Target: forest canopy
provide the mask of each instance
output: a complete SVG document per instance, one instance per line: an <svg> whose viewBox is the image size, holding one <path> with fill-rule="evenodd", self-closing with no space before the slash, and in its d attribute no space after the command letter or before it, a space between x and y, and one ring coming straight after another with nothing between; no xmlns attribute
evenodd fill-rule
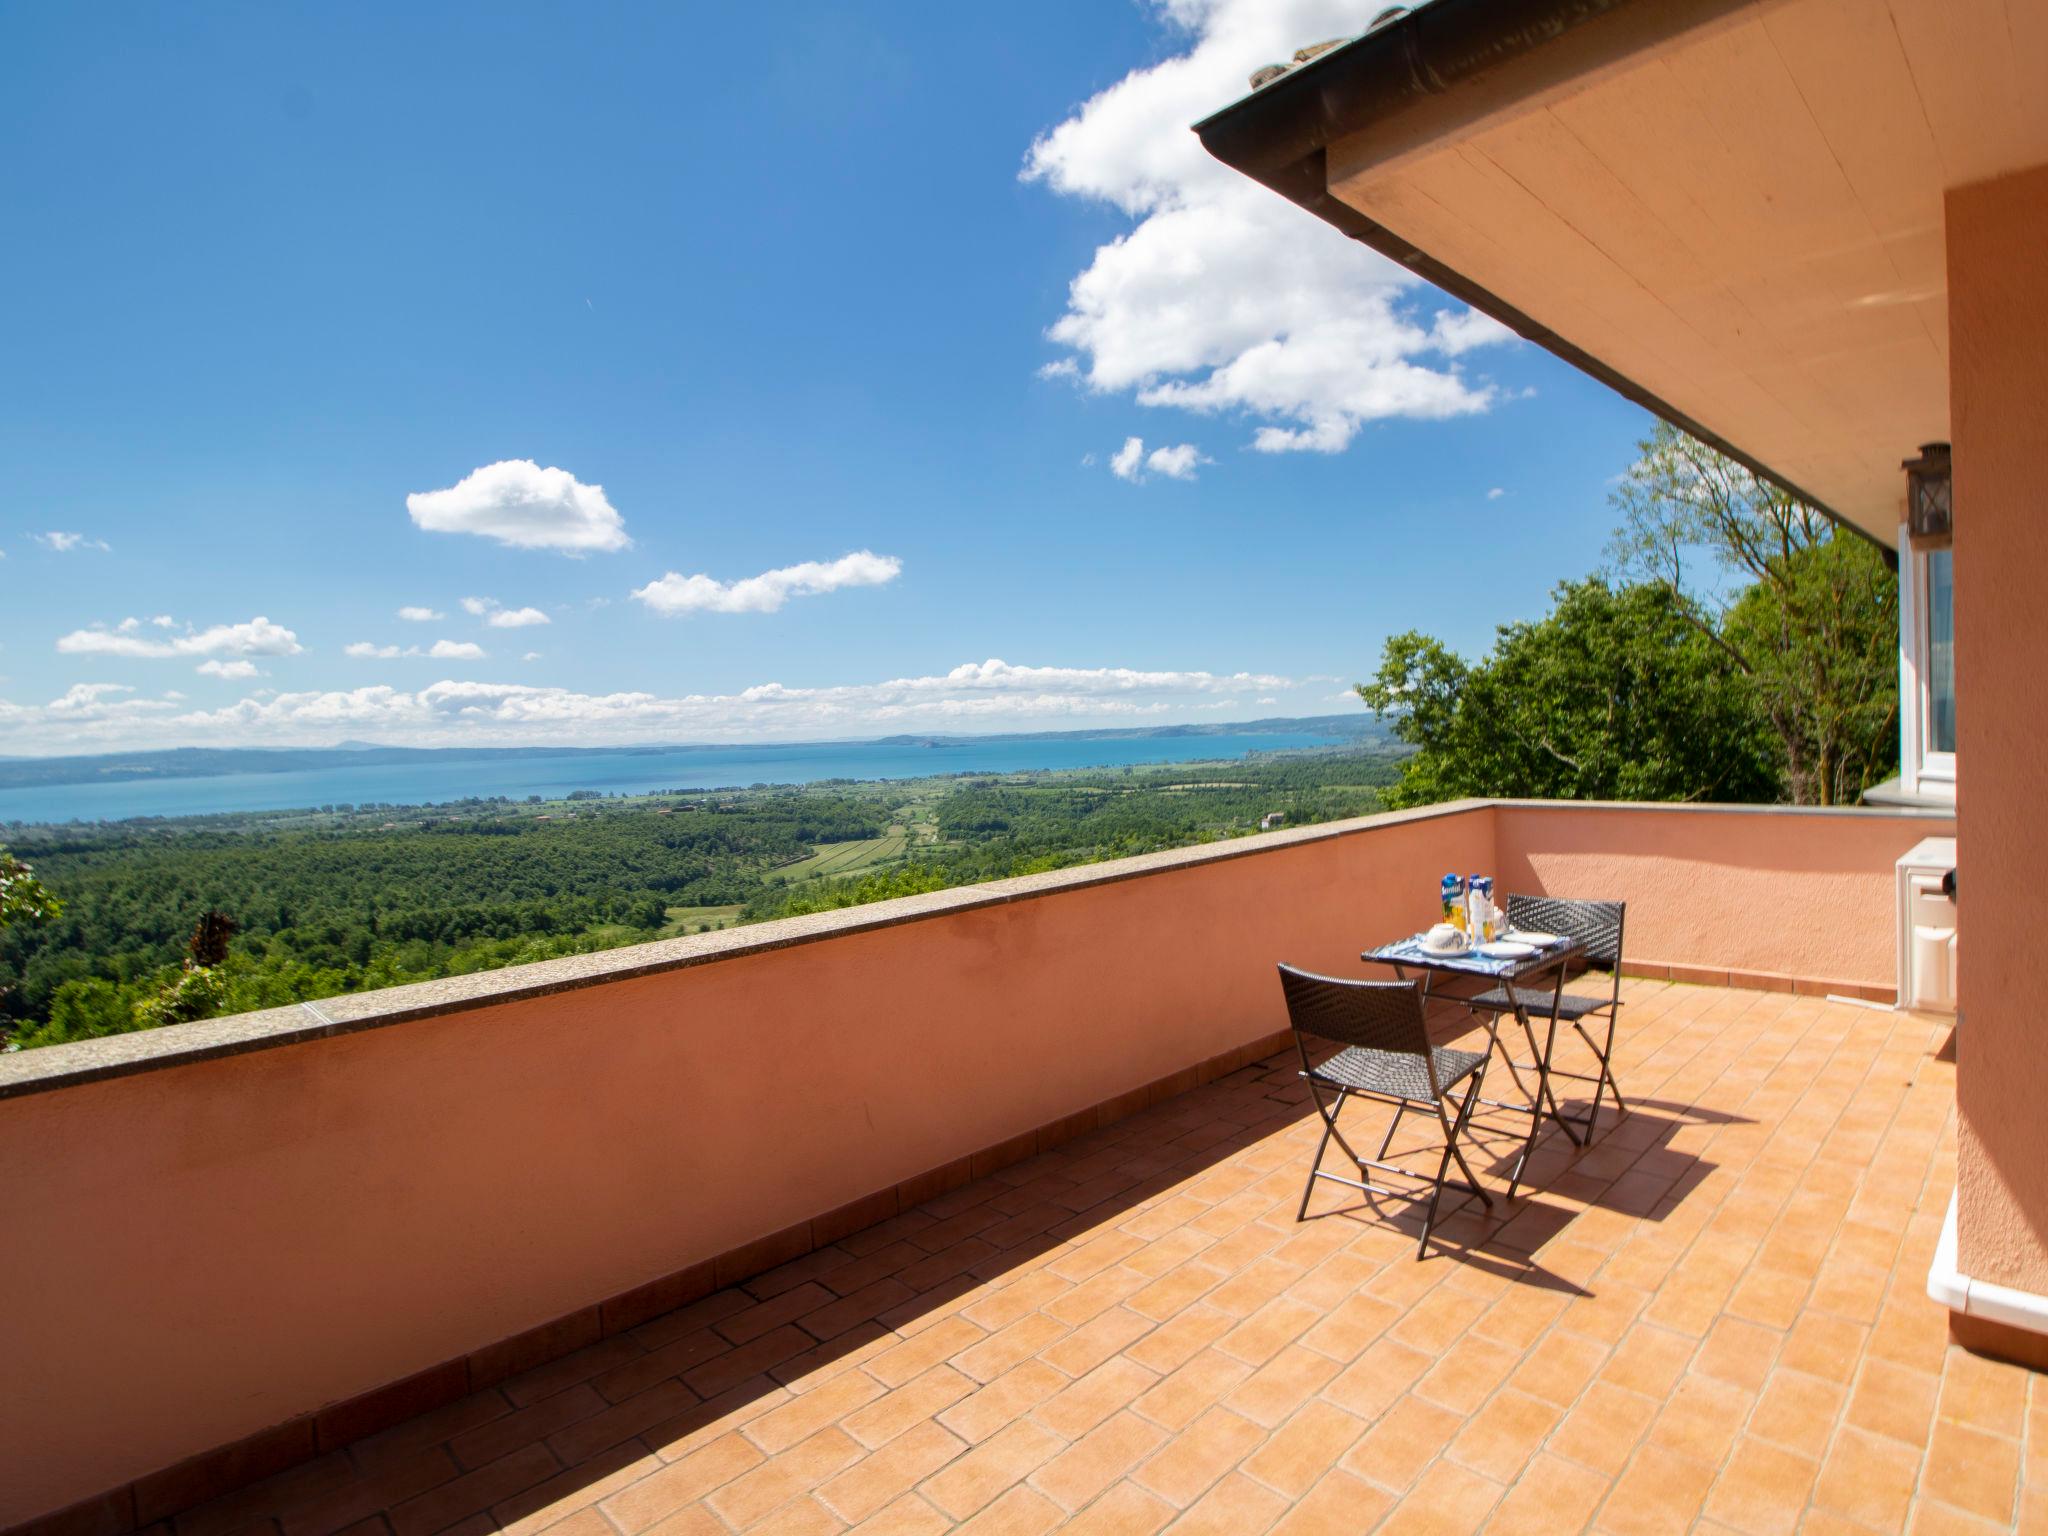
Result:
<svg viewBox="0 0 2048 1536"><path fill-rule="evenodd" d="M966 777L617 799L586 792L546 805L474 802L458 807L352 810L24 829L13 834L53 901L43 920L0 927L0 1022L18 1047L48 1044L517 963L1242 834L1276 811L1291 825L1367 813L1398 772L1399 749L1367 748L1156 768Z"/></svg>

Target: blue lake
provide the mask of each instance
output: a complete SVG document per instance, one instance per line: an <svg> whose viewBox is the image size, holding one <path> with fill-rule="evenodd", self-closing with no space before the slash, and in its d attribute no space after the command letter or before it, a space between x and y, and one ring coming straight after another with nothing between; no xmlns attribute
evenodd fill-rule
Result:
<svg viewBox="0 0 2048 1536"><path fill-rule="evenodd" d="M1253 752L1336 744L1336 738L1304 733L1275 732L1119 739L993 739L949 745L830 743L684 749L592 755L345 765L298 771L0 789L0 822L53 822L184 816L364 803L414 805L490 796L558 798L577 788L631 794L671 789L806 783L829 779L881 780L969 772L1007 772L1241 758Z"/></svg>

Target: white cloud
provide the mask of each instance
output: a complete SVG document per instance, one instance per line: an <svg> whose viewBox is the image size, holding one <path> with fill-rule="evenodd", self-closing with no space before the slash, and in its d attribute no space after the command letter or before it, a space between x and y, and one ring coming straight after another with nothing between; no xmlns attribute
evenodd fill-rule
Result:
<svg viewBox="0 0 2048 1536"><path fill-rule="evenodd" d="M528 606L517 609L501 610L492 613L487 621L489 627L504 628L515 628L549 624L551 620L547 614L536 608Z"/></svg>
<svg viewBox="0 0 2048 1536"><path fill-rule="evenodd" d="M415 524L428 531L477 534L513 547L557 550L574 554L620 550L631 545L621 516L609 503L601 486L583 484L566 470L540 467L531 460L508 460L481 467L450 488L407 495L406 506Z"/></svg>
<svg viewBox="0 0 2048 1536"><path fill-rule="evenodd" d="M416 623L437 622L445 619L445 614L427 606L415 605L407 605L399 608L395 615L402 621Z"/></svg>
<svg viewBox="0 0 2048 1536"><path fill-rule="evenodd" d="M364 641L350 643L344 647L344 654L351 658L368 659L424 658L446 660L482 660L488 653L480 646L471 642L441 639L424 649L418 645L410 645L402 648L395 644L380 644Z"/></svg>
<svg viewBox="0 0 2048 1536"><path fill-rule="evenodd" d="M1193 480L1198 465L1213 462L1201 455L1194 444L1184 443L1176 446L1155 448L1147 457L1147 466L1152 471L1178 480Z"/></svg>
<svg viewBox="0 0 2048 1536"><path fill-rule="evenodd" d="M703 611L727 613L778 611L789 598L826 593L847 587L883 585L900 575L901 560L862 549L831 562L805 562L727 584L702 574L685 577L673 571L632 592L632 596L665 616Z"/></svg>
<svg viewBox="0 0 2048 1536"><path fill-rule="evenodd" d="M472 596L467 596L461 599L460 604L464 611L474 616L483 616L499 606L497 599Z"/></svg>
<svg viewBox="0 0 2048 1536"><path fill-rule="evenodd" d="M1160 0L1159 9L1177 32L1175 52L1109 86L1032 144L1022 174L1065 195L1112 205L1135 221L1071 281L1067 309L1048 334L1069 352L1041 373L1072 376L1097 393L1132 393L1140 403L1206 412L1242 412L1264 423L1251 444L1260 451L1341 451L1367 421L1392 417L1442 418L1486 410L1497 396L1492 386L1466 380L1448 360L1510 334L1489 320L1455 307L1428 317L1424 289L1412 275L1208 155L1186 126L1245 93L1249 70L1268 60L1285 59L1303 42L1356 33L1365 19L1353 0Z"/></svg>
<svg viewBox="0 0 2048 1536"><path fill-rule="evenodd" d="M1504 488L1498 487L1494 487L1489 489L1486 493L1486 497L1489 501L1501 499L1507 494Z"/></svg>
<svg viewBox="0 0 2048 1536"><path fill-rule="evenodd" d="M1133 483L1143 483L1149 472L1188 482L1195 479L1198 466L1212 462L1192 443L1158 447L1146 453L1142 439L1133 435L1127 438L1122 446L1110 459L1110 468L1117 477Z"/></svg>
<svg viewBox="0 0 2048 1536"><path fill-rule="evenodd" d="M79 532L50 531L30 534L32 539L54 552L67 553L82 549L107 552L111 548L104 539L90 537Z"/></svg>
<svg viewBox="0 0 2048 1536"><path fill-rule="evenodd" d="M419 744L530 743L540 738L587 743L707 740L798 740L915 729L977 731L1055 727L1068 723L1163 723L1254 707L1303 685L1300 680L1265 673L1016 665L992 658L935 674L870 683L809 687L767 682L734 693L663 696L639 691L592 695L561 688L503 682L445 680L410 691L382 684L344 690L273 693L263 689L218 710L180 710L170 701L130 699L118 684L85 684L47 705L21 706L0 699L0 750L78 750L81 743L319 744L344 733Z"/></svg>
<svg viewBox="0 0 2048 1536"><path fill-rule="evenodd" d="M1477 310L1466 309L1461 311L1443 310L1436 315L1431 328L1431 339L1434 349L1453 357L1478 347L1512 341L1515 337L1513 332L1499 322Z"/></svg>
<svg viewBox="0 0 2048 1536"><path fill-rule="evenodd" d="M63 654L90 654L159 659L189 656L283 656L300 654L303 649L293 632L260 616L244 623L216 625L202 631L188 630L170 639L158 640L139 637L140 621L130 619L111 629L102 626L75 631L58 639L56 649Z"/></svg>
<svg viewBox="0 0 2048 1536"><path fill-rule="evenodd" d="M542 659L542 653L535 651L530 651L522 654L521 661L530 663Z"/></svg>
<svg viewBox="0 0 2048 1536"><path fill-rule="evenodd" d="M164 629L171 629L176 627L176 622L169 614L161 614L152 617L149 621L153 626Z"/></svg>
<svg viewBox="0 0 2048 1536"><path fill-rule="evenodd" d="M225 680L243 680L263 675L253 662L246 659L227 660L212 659L200 663L195 669L197 673Z"/></svg>

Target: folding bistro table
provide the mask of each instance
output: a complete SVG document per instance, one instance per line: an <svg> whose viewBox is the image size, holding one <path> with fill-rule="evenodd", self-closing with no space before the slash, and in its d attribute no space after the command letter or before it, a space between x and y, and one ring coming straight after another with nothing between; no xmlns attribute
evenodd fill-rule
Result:
<svg viewBox="0 0 2048 1536"><path fill-rule="evenodd" d="M1469 976L1502 985L1536 1060L1517 1064L1499 1038L1499 1014L1474 1008L1489 1036L1489 1050L1497 1049L1518 1089L1528 1094L1525 1104L1483 1098L1479 1102L1530 1116L1530 1129L1512 1173L1508 1195L1513 1198L1545 1117L1555 1121L1575 1146L1585 1144L1593 1128L1587 1123L1585 1136L1579 1135L1579 1122L1561 1112L1551 1086L1551 1070L1567 968L1586 948L1579 939L1563 938L1526 956L1495 958L1473 953L1443 954L1424 948L1419 935L1361 953L1363 961L1391 965L1400 979L1408 981L1410 969L1421 972L1421 993L1425 1003L1437 980ZM1532 994L1539 999L1544 987L1529 984L1548 980L1549 1008L1541 1047L1529 1002ZM1524 1071L1534 1074L1535 1086L1531 1091L1522 1077ZM1449 993L1448 1001L1464 1001ZM1540 999L1534 1012L1543 1013Z"/></svg>

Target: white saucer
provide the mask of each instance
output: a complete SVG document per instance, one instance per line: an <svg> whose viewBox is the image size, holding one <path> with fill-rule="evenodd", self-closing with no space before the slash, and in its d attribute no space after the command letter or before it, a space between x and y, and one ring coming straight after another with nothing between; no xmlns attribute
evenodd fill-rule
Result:
<svg viewBox="0 0 2048 1536"><path fill-rule="evenodd" d="M1487 958L1502 959L1527 958L1536 954L1537 950L1533 944L1506 940L1499 940L1479 945L1475 953Z"/></svg>

